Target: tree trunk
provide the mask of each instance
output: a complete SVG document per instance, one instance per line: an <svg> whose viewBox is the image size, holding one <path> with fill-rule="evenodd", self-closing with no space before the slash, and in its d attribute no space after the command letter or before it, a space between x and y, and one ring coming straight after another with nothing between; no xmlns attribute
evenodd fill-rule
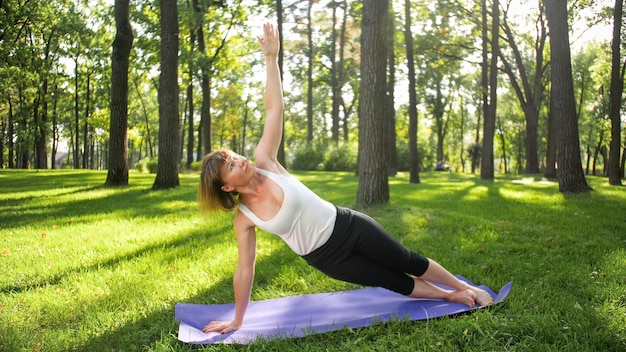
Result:
<svg viewBox="0 0 626 352"><path fill-rule="evenodd" d="M193 82L195 71L193 60L190 60L189 65L189 81L187 89L188 102L187 129L187 157L186 166L189 170L194 160L194 113ZM190 22L190 37L189 41L190 45L190 52L193 52L195 48L197 28L196 29L197 19L193 18ZM196 11L195 2L192 11ZM189 7L189 2L187 2L187 6Z"/></svg>
<svg viewBox="0 0 626 352"><path fill-rule="evenodd" d="M12 102L10 96L8 98L9 111L8 122L8 133L7 131L8 137L8 168L11 169L15 168L15 156L14 133L14 120L13 107Z"/></svg>
<svg viewBox="0 0 626 352"><path fill-rule="evenodd" d="M442 86L443 76L437 73L436 84L436 88L435 97L432 101L433 110L432 114L435 121L436 151L437 161L443 162L445 158L444 147L444 143L447 131L447 127L448 119L445 115L449 100L449 96L446 98L443 97Z"/></svg>
<svg viewBox="0 0 626 352"><path fill-rule="evenodd" d="M610 109L611 133L608 168L609 184L614 185L621 185L622 171L620 166L621 136L621 119L620 115L621 101L624 86L623 77L620 71L620 60L622 13L623 7L623 0L615 0L612 48L611 82L610 91Z"/></svg>
<svg viewBox="0 0 626 352"><path fill-rule="evenodd" d="M540 172L539 168L538 149L538 131L539 115L538 106L534 106L533 104L527 104L525 108L526 126L525 149L526 153L526 163L525 172L528 174L536 174Z"/></svg>
<svg viewBox="0 0 626 352"><path fill-rule="evenodd" d="M387 58L385 34L388 18L389 4L388 0L364 0L362 13L361 68L360 102L359 107L359 183L357 193L357 204L367 207L389 202L389 189L387 171L387 166L384 160L387 154L387 143L388 139L384 133L386 121L385 117L386 67Z"/></svg>
<svg viewBox="0 0 626 352"><path fill-rule="evenodd" d="M470 168L472 175L475 171L478 163L482 163L482 144L480 140L481 116L485 116L488 114L489 100L489 72L488 68L489 64L489 41L488 12L486 0L481 0L481 43L482 47L481 54L481 79L480 83L481 89L480 96L482 104L481 109L477 109L477 118L476 131L474 143L470 148L471 164Z"/></svg>
<svg viewBox="0 0 626 352"><path fill-rule="evenodd" d="M492 13L492 34L491 59L489 71L489 102L487 107L484 107L484 122L481 167L481 178L485 180L494 180L494 140L497 105L497 62L499 54L499 7L498 0L493 0Z"/></svg>
<svg viewBox="0 0 626 352"><path fill-rule="evenodd" d="M500 131L499 135L502 149L502 155L501 159L503 164L503 170L504 174L508 174L507 156L506 151L506 138L503 126L502 127L501 119L497 118L496 117L496 121L498 128L499 132Z"/></svg>
<svg viewBox="0 0 626 352"><path fill-rule="evenodd" d="M395 76L395 58L394 45L395 29L393 9L390 8L388 16L389 16L389 24L386 31L388 59L388 74L385 111L386 120L387 120L386 128L388 139L387 143L388 147L386 160L387 162L388 176L395 176L398 171L396 140L395 117Z"/></svg>
<svg viewBox="0 0 626 352"><path fill-rule="evenodd" d="M47 133L48 129L48 106L49 84L49 73L48 66L50 58L51 47L56 30L52 29L46 42L45 49L45 55L44 60L46 67L40 75L43 82L39 100L37 101L41 103L41 120L36 124L35 147L35 161L36 159L35 168L40 169L47 169L48 167L47 149L48 143L48 137Z"/></svg>
<svg viewBox="0 0 626 352"><path fill-rule="evenodd" d="M90 153L88 152L89 148L89 137L88 139L89 125L88 120L90 112L90 79L91 73L87 71L87 79L85 101L85 115L83 123L83 147L82 164L82 168L85 169L89 168L89 159Z"/></svg>
<svg viewBox="0 0 626 352"><path fill-rule="evenodd" d="M76 170L80 167L79 160L80 156L79 151L80 146L79 135L79 89L79 71L78 52L79 48L77 48L77 55L74 61L75 65L75 72L74 83L75 89L74 96L74 113L75 117L74 136L75 138L73 152L73 166ZM112 70L116 70L113 66L116 64L112 61ZM116 44L114 40L113 47L114 52ZM111 114L113 114L113 106L111 109ZM111 79L113 85L113 74ZM112 102L114 93L112 91ZM111 125L113 118L111 115ZM116 9L118 1L116 0ZM128 63L126 63L126 67L128 67ZM111 139L112 137L112 130L111 132ZM126 96L126 102L128 100ZM116 41L117 39L117 34L116 35ZM126 68L126 73L128 70ZM117 13L114 15L117 16ZM119 30L116 32L119 33ZM115 55L115 52L112 54ZM127 117L127 111L126 114Z"/></svg>
<svg viewBox="0 0 626 352"><path fill-rule="evenodd" d="M554 106L553 89L550 92L550 105L548 116L548 132L547 139L546 162L546 167L544 175L546 178L553 179L557 178L556 165L556 156L558 127L557 127L555 114L557 109Z"/></svg>
<svg viewBox="0 0 626 352"><path fill-rule="evenodd" d="M600 129L600 131L598 141L596 146L595 147L593 160L592 167L592 175L596 176L596 173L598 157L601 153L602 147L603 149L604 139L604 129Z"/></svg>
<svg viewBox="0 0 626 352"><path fill-rule="evenodd" d="M211 147L212 143L211 138L211 127L210 104L210 77L208 64L205 62L201 68L201 85L202 97L200 123L199 133L201 136L199 139L199 148L201 148L199 155L197 156L197 160L201 160L205 154L211 152ZM207 55L203 25L204 23L203 17L204 13L200 11L198 0L193 0L193 6L196 18L199 22L197 29L197 33L198 49L203 57Z"/></svg>
<svg viewBox="0 0 626 352"><path fill-rule="evenodd" d="M160 0L161 50L161 71L158 94L159 106L159 140L157 174L152 189L167 189L179 186L178 168L179 128L179 120L178 97L179 92L178 81L178 11L176 2L169 0Z"/></svg>
<svg viewBox="0 0 626 352"><path fill-rule="evenodd" d="M128 185L128 130L128 79L129 57L133 41L133 34L130 23L129 14L129 0L115 0L116 37L113 43L111 85L111 94L110 131L108 161L108 172L105 185L113 186Z"/></svg>
<svg viewBox="0 0 626 352"><path fill-rule="evenodd" d="M312 12L313 0L309 0L307 12L307 56L308 61L307 74L307 140L306 138L307 145L311 145L313 140L313 130L314 126L313 121L313 64L314 60L313 55L312 23Z"/></svg>
<svg viewBox="0 0 626 352"><path fill-rule="evenodd" d="M626 176L624 174L624 165L626 165L626 148L623 148L622 151L622 160L619 165L620 171L622 176Z"/></svg>
<svg viewBox="0 0 626 352"><path fill-rule="evenodd" d="M559 129L557 147L557 154L559 190L564 193L573 193L588 192L590 188L586 181L583 171L580 154L579 134L576 116L568 29L567 4L564 0L544 0L550 34L551 54L551 77L555 110L555 115Z"/></svg>
<svg viewBox="0 0 626 352"><path fill-rule="evenodd" d="M526 119L526 132L525 145L526 167L525 172L532 174L539 173L538 140L539 112L544 93L543 78L545 70L544 63L544 50L547 37L543 12L543 7L540 6L538 17L536 24L538 31L534 49L535 50L534 71L530 74L528 73L527 64L517 44L514 39L514 35L507 21L507 12L505 12L502 29L503 28L508 42L514 56L516 69L519 77L514 74L512 65L508 61L504 55L500 51L500 57L503 63L503 67L509 78L511 85L517 96Z"/></svg>
<svg viewBox="0 0 626 352"><path fill-rule="evenodd" d="M348 7L347 0L343 0L341 5L343 10L343 14L341 24L341 28L339 40L339 53L338 74L338 78L340 87L339 90L346 84L345 63L345 54L346 34L346 30L348 18ZM348 136L349 129L348 120L349 112L345 105L342 93L339 96L339 104L341 105L343 113L343 139L345 143L349 142L349 134Z"/></svg>
<svg viewBox="0 0 626 352"><path fill-rule="evenodd" d="M193 156L194 148L194 110L193 87L193 79L194 78L190 77L190 81L187 88L188 109L187 124L187 158L186 165L187 169L191 169L191 165L194 160Z"/></svg>
<svg viewBox="0 0 626 352"><path fill-rule="evenodd" d="M339 140L339 120L340 122L339 113L339 96L341 95L341 91L339 85L337 73L337 69L338 63L336 62L337 32L336 28L337 22L337 7L340 5L336 2L332 4L332 27L331 34L330 63L331 97L331 122L332 120L331 137L332 141L337 145Z"/></svg>
<svg viewBox="0 0 626 352"><path fill-rule="evenodd" d="M40 102L44 99L44 94L39 90L38 96L33 103L34 111L33 117L34 127L34 169L43 169L47 168L44 166L47 162L46 150L47 142L45 124L43 120L43 111L40 116L39 109L41 104ZM47 79L46 82L47 85Z"/></svg>
<svg viewBox="0 0 626 352"><path fill-rule="evenodd" d="M283 7L282 0L276 0L276 11L277 29L279 32L279 43L281 48L284 47L283 34ZM284 127L285 121L283 117L283 132L280 144L277 155L277 159L282 165L286 165L285 146L285 140ZM283 65L284 59L284 50L279 50L278 59L278 63L280 76L282 81L284 75Z"/></svg>
<svg viewBox="0 0 626 352"><path fill-rule="evenodd" d="M0 124L0 169L4 169L4 159L5 139L6 123L4 119L3 118Z"/></svg>
<svg viewBox="0 0 626 352"><path fill-rule="evenodd" d="M405 28L404 32L408 70L409 88L408 86L409 102L409 161L410 183L420 183L418 149L418 116L417 105L416 82L413 36L411 29L411 4L410 0L405 0Z"/></svg>
<svg viewBox="0 0 626 352"><path fill-rule="evenodd" d="M142 108L146 129L146 155L150 158L154 158L154 153L152 143L152 138L150 126L149 117L143 97L143 95L139 89L139 86L136 79L133 82Z"/></svg>

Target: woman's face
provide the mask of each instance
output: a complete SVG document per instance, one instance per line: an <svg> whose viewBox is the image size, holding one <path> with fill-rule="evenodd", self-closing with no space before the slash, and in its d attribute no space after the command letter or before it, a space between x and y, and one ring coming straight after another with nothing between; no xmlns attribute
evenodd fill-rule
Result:
<svg viewBox="0 0 626 352"><path fill-rule="evenodd" d="M231 151L229 155L220 169L220 173L223 184L222 190L229 193L239 186L244 185L248 183L253 171L251 166L246 158Z"/></svg>

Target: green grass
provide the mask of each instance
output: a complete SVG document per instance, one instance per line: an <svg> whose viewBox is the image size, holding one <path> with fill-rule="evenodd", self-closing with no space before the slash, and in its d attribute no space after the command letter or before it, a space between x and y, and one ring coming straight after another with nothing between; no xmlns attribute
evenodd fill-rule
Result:
<svg viewBox="0 0 626 352"><path fill-rule="evenodd" d="M359 329L348 329L296 339L260 342L249 345L190 346L176 340L175 303L232 303L233 297L231 280L236 261L236 245L231 223L233 214L224 214L216 219L202 219L198 213L196 198L198 174L181 174L181 187L173 190L150 191L155 175L132 173L128 188L102 188L107 172L0 170L0 351L231 351L235 350L298 351L626 351L626 187L610 187L603 178L588 178L595 190L589 194L561 195L557 184L534 178L499 177L495 182L483 182L476 176L445 173L421 173L422 185L409 185L406 173L390 179L391 201L387 206L366 210L406 245L442 263L449 270L497 290L511 280L513 291L504 303L463 316L425 321L396 321ZM259 234L257 272L252 298L256 300L308 293L343 290L356 287L327 278L306 265L275 236L263 233ZM295 174L321 196L341 206L353 206L358 180L349 173L306 172Z"/></svg>

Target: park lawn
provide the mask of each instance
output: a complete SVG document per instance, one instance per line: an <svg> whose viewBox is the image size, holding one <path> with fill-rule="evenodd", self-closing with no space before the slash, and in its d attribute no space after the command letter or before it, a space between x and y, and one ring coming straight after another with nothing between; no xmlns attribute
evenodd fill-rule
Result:
<svg viewBox="0 0 626 352"><path fill-rule="evenodd" d="M409 185L406 172L390 179L391 200L388 205L366 211L406 245L440 262L452 272L497 290L511 280L514 286L504 303L461 316L424 321L395 321L358 329L348 329L296 339L258 342L250 345L190 346L176 340L175 303L233 303L232 276L236 262L236 244L231 224L233 214L223 214L212 220L199 216L196 198L198 174L181 174L181 186L173 190L151 191L154 175L131 172L129 187L104 188L105 171L64 170L58 171L0 170L0 351L194 351L199 350L338 351L626 351L626 187L610 187L604 178L589 177L594 192L578 195L560 195L557 184L537 177L498 176L494 182L481 181L479 176L449 173L422 173L420 185ZM357 288L321 275L294 254L275 236L260 232L253 300ZM324 198L343 206L353 206L359 181L351 173L295 172L296 176Z"/></svg>

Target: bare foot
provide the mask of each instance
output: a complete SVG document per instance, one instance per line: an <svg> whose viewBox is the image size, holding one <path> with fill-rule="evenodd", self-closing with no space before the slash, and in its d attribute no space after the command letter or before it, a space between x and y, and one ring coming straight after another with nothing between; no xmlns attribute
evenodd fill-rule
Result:
<svg viewBox="0 0 626 352"><path fill-rule="evenodd" d="M472 290L475 294L475 303L479 305L480 306L486 306L492 303L493 303L493 299L491 295L487 292L484 290L477 287L470 286L470 290Z"/></svg>
<svg viewBox="0 0 626 352"><path fill-rule="evenodd" d="M473 308L475 304L476 297L476 293L470 289L465 289L467 290L462 290L450 292L446 300L452 302L464 304L468 306Z"/></svg>

